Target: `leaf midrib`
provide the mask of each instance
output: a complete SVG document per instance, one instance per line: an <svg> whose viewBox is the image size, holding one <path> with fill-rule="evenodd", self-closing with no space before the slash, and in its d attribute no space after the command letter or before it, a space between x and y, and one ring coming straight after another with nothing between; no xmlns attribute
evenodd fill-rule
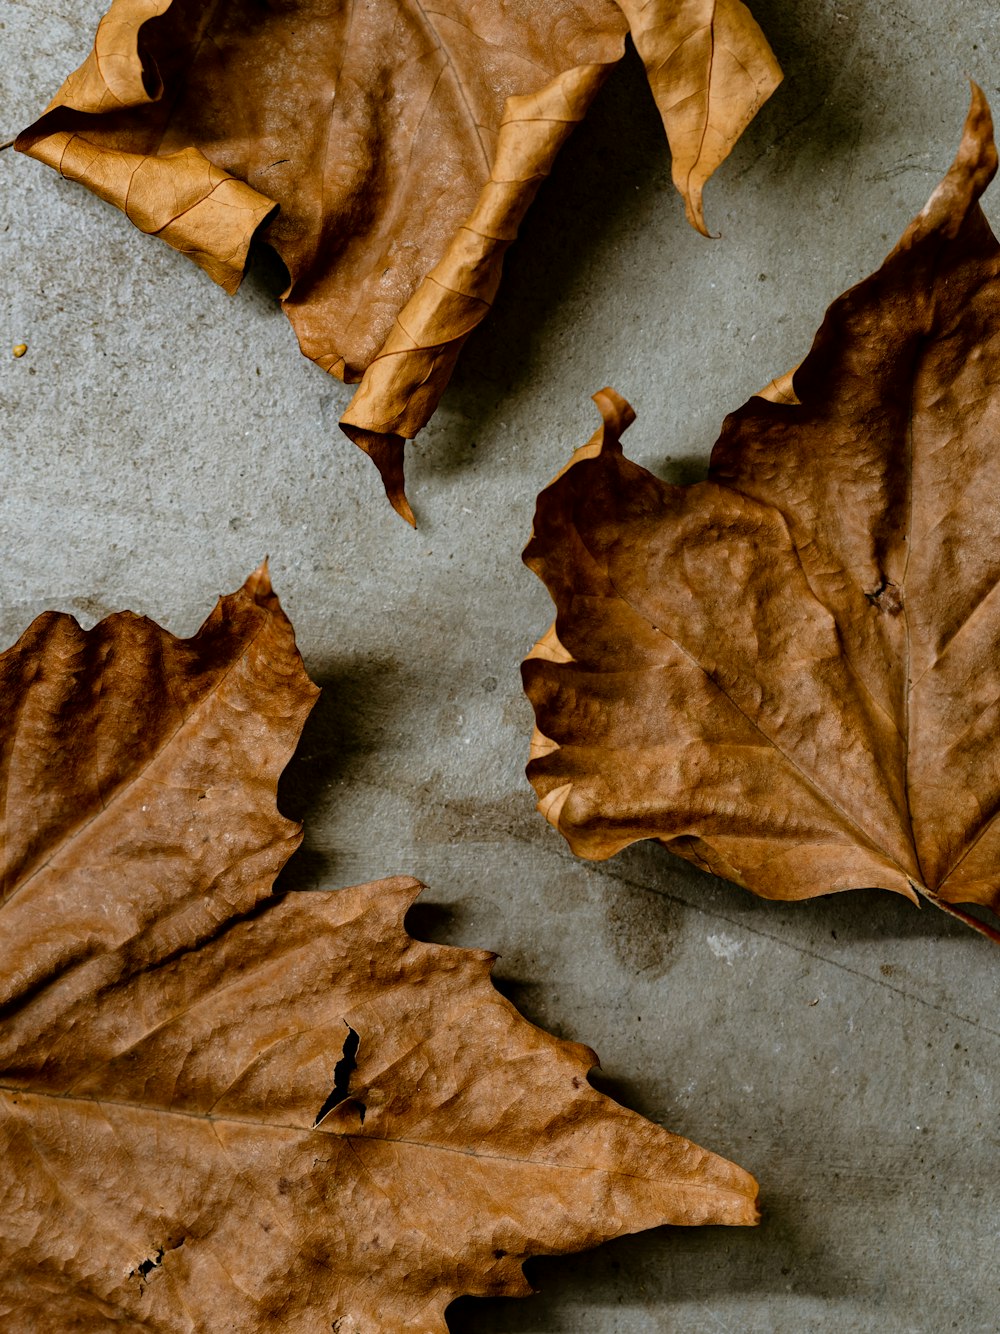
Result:
<svg viewBox="0 0 1000 1334"><path fill-rule="evenodd" d="M420 0L405 0L406 4L417 14L419 22L432 38L441 53L447 67L451 72L456 89L480 150L488 179L492 174L492 162L483 139L481 128L472 111L459 71L448 46L433 20L435 12L426 8Z"/></svg>
<svg viewBox="0 0 1000 1334"><path fill-rule="evenodd" d="M260 1120L255 1118L190 1111L173 1107L164 1107L126 1099L99 1098L67 1093L56 1093L0 1082L0 1095L46 1099L54 1102L85 1105L100 1108L107 1106L158 1115L176 1117L210 1125L231 1125L248 1127L261 1132L291 1131L301 1136L322 1135L351 1144L369 1142L401 1145L482 1160L514 1163L582 1173L602 1173L606 1175L653 1182L666 1180L591 1164L580 1165L565 1161L553 1162L528 1156L522 1157L480 1151L399 1136L350 1133L286 1122ZM744 1194L735 1188L678 1177L687 1188L729 1192L742 1198Z"/></svg>

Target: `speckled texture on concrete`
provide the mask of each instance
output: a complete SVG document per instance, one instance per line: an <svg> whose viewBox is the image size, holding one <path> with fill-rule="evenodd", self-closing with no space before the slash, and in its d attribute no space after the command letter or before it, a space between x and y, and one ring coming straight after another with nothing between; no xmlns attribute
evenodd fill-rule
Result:
<svg viewBox="0 0 1000 1334"><path fill-rule="evenodd" d="M973 75L1000 106L1000 31L992 0L757 0L754 9L786 70L786 81L708 190L709 220L722 239L707 243L685 227L656 116L634 56L618 70L542 192L509 263L497 310L467 346L439 414L411 454L410 483L421 526L415 535L382 502L373 468L335 429L348 392L301 358L262 269L230 301L195 267L76 186L9 151L0 155L0 393L4 468L0 507L0 635L6 644L44 607L70 610L85 624L126 605L181 633L193 632L219 592L235 588L266 551L322 698L283 786L284 809L307 820L306 847L286 875L290 886L336 885L407 871L431 885L416 925L436 939L500 950L502 985L531 1018L602 1053L601 1084L650 1117L738 1161L759 1176L766 1215L760 1230L664 1230L530 1268L541 1294L528 1301L460 1301L451 1312L454 1331L560 1331L591 1334L1000 1331L998 1092L1000 954L948 918L870 891L784 908L759 901L644 844L600 866L578 862L536 813L523 771L532 714L520 691L517 663L551 616L546 591L519 563L537 491L597 422L588 394L611 382L640 413L626 441L631 456L676 481L699 476L724 413L802 357L830 299L876 266L953 157ZM6 0L0 11L0 141L30 120L89 47L101 0ZM1000 185L985 207L1000 222Z"/></svg>

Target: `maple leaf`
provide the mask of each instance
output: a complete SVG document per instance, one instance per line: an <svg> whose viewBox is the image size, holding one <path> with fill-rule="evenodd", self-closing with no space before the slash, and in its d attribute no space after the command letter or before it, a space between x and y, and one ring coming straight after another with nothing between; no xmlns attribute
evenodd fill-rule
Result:
<svg viewBox="0 0 1000 1334"><path fill-rule="evenodd" d="M229 292L237 290L253 235L259 231L283 258L290 279L281 301L306 355L347 382L362 380L341 426L377 463L393 506L413 523L404 491L403 442L426 424L443 392L463 343L494 301L504 254L557 152L622 54L628 25L647 68L673 152L673 174L692 223L703 231L702 187L780 80L780 70L742 0L559 0L513 9L501 0L379 0L356 6L302 0L272 8L251 0L202 5L176 0L114 0L98 29L92 53L15 145L120 207L141 230L158 235L195 260Z"/></svg>
<svg viewBox="0 0 1000 1334"><path fill-rule="evenodd" d="M0 688L7 706L0 741L4 788L0 933L0 1142L6 1167L0 1185L0 1325L12 1334L122 1327L158 1330L444 1331L443 1308L456 1295L526 1293L521 1264L528 1254L573 1250L655 1223L755 1223L756 1182L739 1168L657 1127L598 1093L585 1079L594 1053L546 1034L523 1019L490 983L491 954L417 942L404 931L403 914L422 886L404 877L336 892L272 894L273 877L299 842L299 828L276 811L276 783L318 692L307 677L264 568L218 607L194 639L177 640L146 619L117 613L86 633L68 616L46 613L0 659Z"/></svg>
<svg viewBox="0 0 1000 1334"><path fill-rule="evenodd" d="M581 455L539 498L534 534L524 558L547 584L557 607L556 624L523 666L538 728L528 772L545 814L581 856L604 859L637 839L654 838L684 858L769 898L793 900L867 885L931 900L999 941L1000 934L956 904L1000 910L1000 770L996 737L1000 695L1000 393L1000 249L977 203L997 167L989 108L976 87L955 164L879 270L833 303L804 363L726 419L705 483L670 487L623 457L618 438L635 414L612 390L596 396L606 423Z"/></svg>

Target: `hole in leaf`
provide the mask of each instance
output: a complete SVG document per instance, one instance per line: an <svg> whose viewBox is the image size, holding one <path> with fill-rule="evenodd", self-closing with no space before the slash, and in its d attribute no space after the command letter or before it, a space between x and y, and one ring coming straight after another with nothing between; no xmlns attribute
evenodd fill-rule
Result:
<svg viewBox="0 0 1000 1334"><path fill-rule="evenodd" d="M347 1098L350 1077L356 1067L356 1058L360 1043L359 1034L345 1022L348 1030L343 1046L341 1059L335 1065L333 1088L320 1109L314 1122L314 1127L318 1125L332 1108ZM363 1123L365 1109L363 1104L359 1104L361 1119Z"/></svg>
<svg viewBox="0 0 1000 1334"><path fill-rule="evenodd" d="M154 1258L149 1258L140 1263L138 1267L138 1272L142 1278L146 1278L151 1271L162 1263L164 1252L164 1247L159 1247Z"/></svg>
<svg viewBox="0 0 1000 1334"><path fill-rule="evenodd" d="M873 606L893 616L897 616L903 607L902 597L897 586L883 575L879 584L873 591L864 594L866 600Z"/></svg>
<svg viewBox="0 0 1000 1334"><path fill-rule="evenodd" d="M183 1237L175 1242L169 1242L164 1246L159 1246L153 1255L144 1260L134 1269L129 1271L129 1278L138 1276L141 1281L147 1279L150 1273L161 1265L166 1251L176 1249L183 1245L184 1241Z"/></svg>

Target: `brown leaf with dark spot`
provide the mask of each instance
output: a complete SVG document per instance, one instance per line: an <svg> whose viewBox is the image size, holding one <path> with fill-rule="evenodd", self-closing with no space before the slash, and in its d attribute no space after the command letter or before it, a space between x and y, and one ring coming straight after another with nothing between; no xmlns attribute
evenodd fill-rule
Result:
<svg viewBox="0 0 1000 1334"><path fill-rule="evenodd" d="M557 152L622 54L628 25L646 65L673 152L674 176L693 224L703 231L702 187L780 80L780 70L742 0L516 0L442 0L435 10L421 0L370 0L365 4L296 0L264 6L256 0L113 0L87 61L68 79L41 119L19 136L15 145L119 206L135 224L190 256L230 293L240 284L251 240L258 231L281 255L291 278L282 300L305 355L347 382L362 381L342 421L343 430L377 463L393 506L412 523L403 487L403 444L430 420L466 338L489 309L499 283L503 256Z"/></svg>
<svg viewBox="0 0 1000 1334"><path fill-rule="evenodd" d="M137 1328L166 1332L287 1330L303 1334L445 1331L444 1308L457 1294L525 1294L521 1264L528 1254L572 1251L657 1223L755 1223L756 1184L747 1173L613 1103L586 1082L594 1053L534 1028L491 985L492 954L416 942L402 921L421 885L403 877L332 893L273 894L272 882L301 835L275 808L276 784L318 692L307 677L264 568L220 604L195 638L179 641L143 617L116 613L85 633L70 616L46 613L1 657L2 893L0 904L0 1324L5 1334Z"/></svg>
<svg viewBox="0 0 1000 1334"><path fill-rule="evenodd" d="M976 87L956 162L880 270L833 303L805 362L727 418L704 484L668 486L623 457L618 438L635 414L613 390L596 395L606 424L541 497L525 560L547 584L558 608L555 625L523 665L538 727L528 770L542 810L581 856L604 859L637 839L653 838L702 867L771 898L791 900L868 885L930 900L998 941L1000 933L957 904L1000 910L1000 391L1000 249L977 203L997 167L990 112Z"/></svg>

